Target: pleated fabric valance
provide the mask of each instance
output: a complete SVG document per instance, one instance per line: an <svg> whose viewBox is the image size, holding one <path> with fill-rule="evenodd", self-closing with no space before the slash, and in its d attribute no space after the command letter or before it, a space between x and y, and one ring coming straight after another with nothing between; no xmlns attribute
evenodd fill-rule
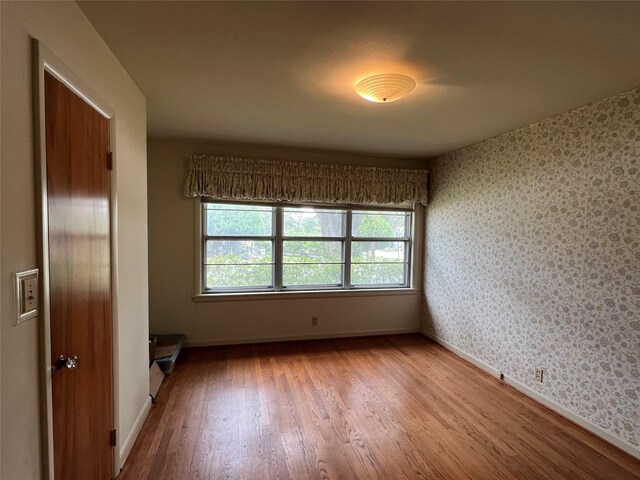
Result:
<svg viewBox="0 0 640 480"><path fill-rule="evenodd" d="M427 204L427 170L352 166L249 159L237 157L225 157L200 154L189 157L189 171L185 186L185 196L190 197L208 197L218 199L337 203L346 204Z"/></svg>

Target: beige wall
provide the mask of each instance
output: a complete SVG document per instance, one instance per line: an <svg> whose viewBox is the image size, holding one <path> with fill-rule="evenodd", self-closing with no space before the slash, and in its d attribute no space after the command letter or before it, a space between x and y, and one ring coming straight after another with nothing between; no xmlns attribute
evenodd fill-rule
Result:
<svg viewBox="0 0 640 480"><path fill-rule="evenodd" d="M561 408L610 434L613 441L640 457L640 161L640 87L442 156L431 162L431 196L427 224L425 289L427 308L425 318L427 331L508 376ZM534 368L545 368L544 383L535 382Z"/></svg>
<svg viewBox="0 0 640 480"><path fill-rule="evenodd" d="M119 433L119 449L123 445L148 397L147 339L148 315L146 199L146 100L74 2L1 2L1 118L1 202L2 206L1 229L1 411L1 478L23 480L40 479L40 437L38 379L38 319L30 320L18 326L14 324L12 272L36 267L36 247L31 86L31 37L37 38L116 111L116 146L115 150L117 193L118 265L119 269L117 313L119 324L116 340L118 351L116 372L119 409L116 420Z"/></svg>
<svg viewBox="0 0 640 480"><path fill-rule="evenodd" d="M291 337L349 335L417 330L420 323L420 295L312 298L198 303L193 302L195 269L195 200L184 198L183 189L186 172L186 156L196 153L205 153L281 160L405 167L424 167L424 163L418 160L400 160L300 150L205 144L193 142L149 139L148 174L149 216L150 328L154 333L185 333L191 344L229 343ZM416 242L416 263L421 266L421 241L419 237ZM421 268L416 268L414 283L421 288ZM417 231L421 233L423 213L421 208L416 216L419 222ZM319 325L315 328L310 325L312 316L319 316Z"/></svg>

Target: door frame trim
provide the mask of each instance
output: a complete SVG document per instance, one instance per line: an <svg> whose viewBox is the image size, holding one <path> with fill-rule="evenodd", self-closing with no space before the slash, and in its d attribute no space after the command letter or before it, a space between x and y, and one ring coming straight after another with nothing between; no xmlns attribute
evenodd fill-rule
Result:
<svg viewBox="0 0 640 480"><path fill-rule="evenodd" d="M113 428L117 428L119 422L118 383L118 316L117 207L117 193L116 174L117 168L116 143L116 119L115 110L97 94L75 73L61 61L37 39L32 38L33 133L34 147L36 210L36 241L37 261L41 274L39 278L40 303L39 348L41 449L42 479L54 480L53 412L52 405L52 368L50 364L51 352L49 266L47 170L44 71L49 72L109 120L109 143L113 156L113 169L110 176L111 270L112 336L112 414ZM120 470L119 455L120 438L117 438L117 445L112 448L112 478L116 477Z"/></svg>

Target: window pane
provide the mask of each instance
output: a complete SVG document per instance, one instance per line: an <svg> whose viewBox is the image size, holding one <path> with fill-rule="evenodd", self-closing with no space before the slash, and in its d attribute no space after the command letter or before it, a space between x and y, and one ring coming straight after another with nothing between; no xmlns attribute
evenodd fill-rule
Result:
<svg viewBox="0 0 640 480"><path fill-rule="evenodd" d="M307 286L316 285L321 286L334 285L338 285L342 283L342 264L315 264L304 263L300 264L283 264L283 284L287 286L295 285L296 286Z"/></svg>
<svg viewBox="0 0 640 480"><path fill-rule="evenodd" d="M351 283L354 285L405 285L405 280L404 276L405 270L405 263L371 263L369 264L353 264L351 271Z"/></svg>
<svg viewBox="0 0 640 480"><path fill-rule="evenodd" d="M206 231L207 235L216 236L272 236L272 214L273 208L267 206L247 205L211 204L206 202L205 206L206 218Z"/></svg>
<svg viewBox="0 0 640 480"><path fill-rule="evenodd" d="M206 246L206 257L205 264L270 264L273 262L272 257L272 241L232 240L208 240Z"/></svg>
<svg viewBox="0 0 640 480"><path fill-rule="evenodd" d="M383 262L405 262L405 242L391 242L379 241L373 242L352 241L352 262L374 262L378 263Z"/></svg>
<svg viewBox="0 0 640 480"><path fill-rule="evenodd" d="M350 269L351 285L358 287L376 286L395 287L407 286L408 249L411 244L409 225L412 213L403 211L368 211L287 206L281 207L282 217L281 232L275 232L276 207L247 204L227 204L203 202L205 247L203 263L205 293L227 289L241 291L262 290L281 290L274 287L276 278L282 278L282 286L288 289L313 288L344 288L346 268ZM344 238L350 233L345 231L347 220L351 227L352 239ZM346 241L350 246L350 258L345 258ZM285 237L277 246L276 237ZM274 257L276 250L281 258Z"/></svg>
<svg viewBox="0 0 640 480"><path fill-rule="evenodd" d="M352 217L352 233L354 237L381 237L385 238L392 237L407 237L406 225L405 221L410 212L384 212L380 211L374 212L354 211Z"/></svg>
<svg viewBox="0 0 640 480"><path fill-rule="evenodd" d="M283 263L342 263L342 242L330 241L284 241L283 250Z"/></svg>
<svg viewBox="0 0 640 480"><path fill-rule="evenodd" d="M205 265L206 271L205 288L212 289L230 287L270 287L272 284L272 264L264 265Z"/></svg>
<svg viewBox="0 0 640 480"><path fill-rule="evenodd" d="M284 236L305 236L328 237L343 237L344 211L340 210L331 210L307 208L285 208L283 212L284 220Z"/></svg>

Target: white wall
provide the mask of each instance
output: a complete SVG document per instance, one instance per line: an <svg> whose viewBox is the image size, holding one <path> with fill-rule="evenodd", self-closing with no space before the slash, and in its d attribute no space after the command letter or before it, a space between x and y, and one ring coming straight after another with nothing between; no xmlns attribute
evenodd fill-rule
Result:
<svg viewBox="0 0 640 480"><path fill-rule="evenodd" d="M264 148L232 145L217 145L192 142L150 139L148 173L149 218L150 326L153 333L185 333L191 345L244 342L261 340L315 336L347 335L416 330L420 327L420 295L311 298L197 303L193 301L195 269L195 200L184 198L183 189L186 172L186 156L196 153L206 153L283 160L416 168L423 167L424 163L418 160L405 160L287 149ZM415 258L417 265L421 265L422 240L420 236L415 242ZM413 283L419 288L421 284L421 269L417 267ZM416 216L419 222L416 232L421 233L423 213L421 208ZM319 316L319 326L311 327L311 316Z"/></svg>
<svg viewBox="0 0 640 480"><path fill-rule="evenodd" d="M1 9L1 201L3 208L1 222L1 380L1 478L23 480L40 478L41 469L38 376L38 320L31 320L18 326L14 325L12 272L36 267L36 247L31 86L31 37L37 38L116 111L115 180L118 186L117 209L118 251L118 301L116 311L119 321L118 335L115 339L119 347L116 372L119 409L116 420L121 448L148 398L147 344L148 324L146 165L146 100L74 2L2 2Z"/></svg>

